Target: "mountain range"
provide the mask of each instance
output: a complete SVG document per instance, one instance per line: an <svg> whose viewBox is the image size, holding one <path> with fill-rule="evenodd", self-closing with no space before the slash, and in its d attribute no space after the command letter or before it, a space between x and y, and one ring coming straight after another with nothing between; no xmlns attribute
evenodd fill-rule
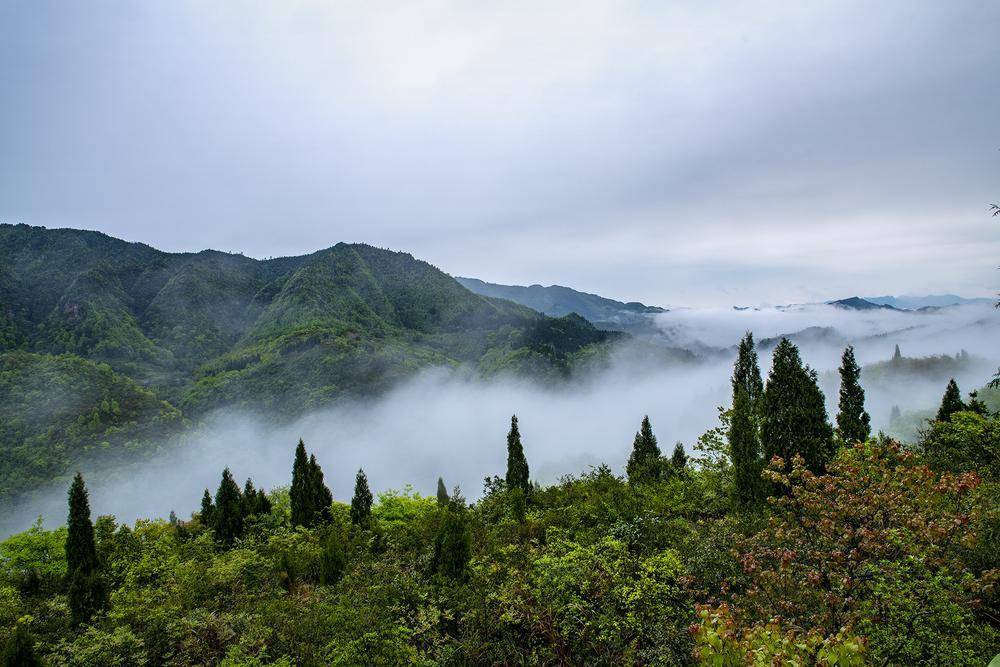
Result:
<svg viewBox="0 0 1000 667"><path fill-rule="evenodd" d="M510 301L473 293L442 271L409 255L361 244L339 244L308 255L261 260L209 250L196 253L170 253L91 231L19 225L0 225L0 497L66 471L86 450L121 451L140 448L155 433L166 433L215 408L241 408L284 419L341 400L373 397L427 367L442 366L485 377L507 374L552 380L566 377L581 359L590 359L619 334L600 330L578 314L550 317Z"/></svg>

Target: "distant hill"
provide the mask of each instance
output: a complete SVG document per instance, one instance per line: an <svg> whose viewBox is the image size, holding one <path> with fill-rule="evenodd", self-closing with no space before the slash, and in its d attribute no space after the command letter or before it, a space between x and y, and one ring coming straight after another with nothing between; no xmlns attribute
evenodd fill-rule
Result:
<svg viewBox="0 0 1000 667"><path fill-rule="evenodd" d="M856 296L849 298L826 302L830 305L845 309L854 310L898 310L894 306L882 304L878 304L868 300Z"/></svg>
<svg viewBox="0 0 1000 667"><path fill-rule="evenodd" d="M667 311L665 309L636 302L622 302L558 285L544 286L536 284L529 286L505 285L489 283L474 278L456 277L457 281L474 293L486 296L505 299L518 303L550 316L559 317L574 313L582 317L599 328L610 330L629 331L648 322L649 317Z"/></svg>
<svg viewBox="0 0 1000 667"><path fill-rule="evenodd" d="M580 358L591 358L595 348L617 337L577 316L550 317L511 301L473 293L442 271L410 255L361 244L339 244L306 256L262 260L208 250L196 253L171 253L90 231L0 224L0 388L5 394L0 435L0 498L11 470L32 455L38 474L56 474L71 466L76 453L123 438L134 445L139 435L150 436L154 425L196 417L218 407L238 407L285 419L335 401L376 395L428 366L467 367L482 376L508 374L546 379L566 378ZM38 378L54 383L52 396L46 396ZM46 400L22 406L25 395L44 396ZM19 417L30 406L31 420Z"/></svg>
<svg viewBox="0 0 1000 667"><path fill-rule="evenodd" d="M992 299L980 298L965 298L952 294L945 294L941 295L913 296L890 296L864 297L864 300L874 304L890 306L898 309L913 310L928 308L938 308L959 305L982 303L991 303Z"/></svg>

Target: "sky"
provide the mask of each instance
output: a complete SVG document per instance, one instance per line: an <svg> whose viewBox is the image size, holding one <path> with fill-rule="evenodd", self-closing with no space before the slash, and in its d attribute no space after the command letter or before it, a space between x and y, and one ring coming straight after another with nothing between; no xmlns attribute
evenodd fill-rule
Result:
<svg viewBox="0 0 1000 667"><path fill-rule="evenodd" d="M803 302L868 294L956 293L986 297L1000 286L1000 222L987 210L1000 196L1000 3L983 0L853 2L397 2L67 2L0 0L0 221L92 229L174 251L212 248L263 257L305 253L346 240L408 251L448 272L506 284L557 283L627 301L690 306Z"/></svg>

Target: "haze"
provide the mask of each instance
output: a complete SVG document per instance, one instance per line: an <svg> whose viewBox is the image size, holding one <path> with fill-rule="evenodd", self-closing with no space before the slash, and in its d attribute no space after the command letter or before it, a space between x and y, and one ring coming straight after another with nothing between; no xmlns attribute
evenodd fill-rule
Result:
<svg viewBox="0 0 1000 667"><path fill-rule="evenodd" d="M973 0L942 3L884 2L618 3L364 3L290 2L249 4L66 2L39 1L0 4L0 221L96 229L174 251L215 247L261 257L308 252L341 241L361 241L408 251L450 272L502 283L558 283L620 299L664 305L721 305L815 301L866 293L941 292L978 296L992 292L1000 237L985 208L997 198L1000 101L1000 4Z"/></svg>

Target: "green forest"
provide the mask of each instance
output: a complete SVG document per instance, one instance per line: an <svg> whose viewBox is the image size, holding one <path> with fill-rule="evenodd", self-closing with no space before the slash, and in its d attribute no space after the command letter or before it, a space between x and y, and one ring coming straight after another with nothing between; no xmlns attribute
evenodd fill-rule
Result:
<svg viewBox="0 0 1000 667"><path fill-rule="evenodd" d="M365 471L358 470L354 489L329 489L322 473L339 462L317 460L304 442L274 444L288 447L289 484L264 491L223 469L217 489L206 489L196 513L120 525L113 516L91 516L85 480L78 474L68 487L66 527L48 531L40 525L0 542L0 659L4 665L431 665L444 664L619 665L985 665L1000 649L1000 419L982 399L949 382L936 414L924 424L919 441L907 446L872 431L853 349L843 351L836 415L828 415L816 375L791 342L782 340L764 377L750 333L741 342L731 379L732 403L692 449L661 447L648 417L638 423L630 455L620 476L603 464L541 487L531 475L532 443L521 439L517 417L512 417L506 441L507 469L484 481L481 497L470 503L442 469L436 497L424 497L409 489L373 494ZM135 410L164 410L137 394L135 402L107 407L125 423Z"/></svg>

